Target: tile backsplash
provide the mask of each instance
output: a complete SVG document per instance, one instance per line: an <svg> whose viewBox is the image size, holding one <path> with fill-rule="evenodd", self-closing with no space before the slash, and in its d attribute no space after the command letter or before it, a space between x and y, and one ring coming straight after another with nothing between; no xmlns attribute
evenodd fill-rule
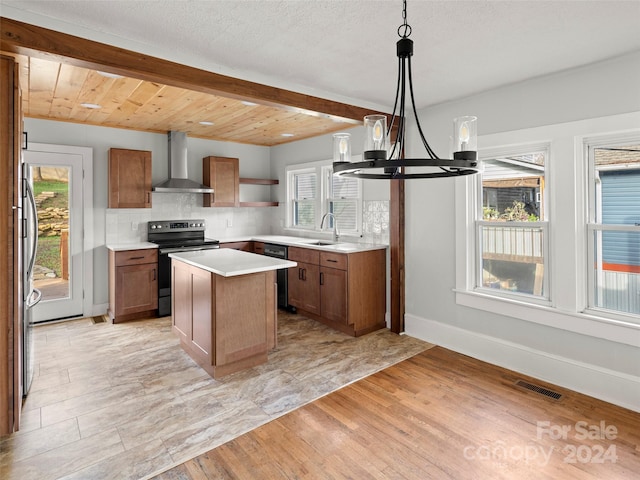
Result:
<svg viewBox="0 0 640 480"><path fill-rule="evenodd" d="M365 243L385 244L389 244L389 221L390 217L389 206L389 201L385 200L377 200L373 201L363 201L362 237Z"/></svg>
<svg viewBox="0 0 640 480"><path fill-rule="evenodd" d="M106 209L106 229L105 240L107 245L112 244L143 242L147 240L147 225L148 221L167 220L175 220L204 218L207 226L205 236L211 238L221 239L241 236L271 233L271 208L244 207L240 208L202 207L202 195L186 193L152 193L152 209Z"/></svg>
<svg viewBox="0 0 640 480"><path fill-rule="evenodd" d="M277 208L261 207L219 208L202 207L202 195L185 193L152 193L152 209L106 209L106 245L143 242L147 240L147 225L148 221L204 218L207 226L205 236L209 238L222 239L263 234L278 233L279 228L273 228L274 221L278 221ZM389 244L389 201L363 201L363 224L361 241L365 243Z"/></svg>

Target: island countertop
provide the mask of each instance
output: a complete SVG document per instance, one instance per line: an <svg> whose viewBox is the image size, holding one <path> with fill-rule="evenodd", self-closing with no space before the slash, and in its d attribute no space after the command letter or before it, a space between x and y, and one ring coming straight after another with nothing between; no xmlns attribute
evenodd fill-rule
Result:
<svg viewBox="0 0 640 480"><path fill-rule="evenodd" d="M297 266L296 262L251 253L232 249L211 249L207 250L189 252L173 253L169 254L169 257L224 277L229 277L273 270Z"/></svg>

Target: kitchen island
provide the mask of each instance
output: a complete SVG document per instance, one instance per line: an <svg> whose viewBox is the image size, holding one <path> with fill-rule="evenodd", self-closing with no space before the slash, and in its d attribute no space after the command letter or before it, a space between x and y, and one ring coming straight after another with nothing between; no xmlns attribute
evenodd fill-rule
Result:
<svg viewBox="0 0 640 480"><path fill-rule="evenodd" d="M295 262L229 249L220 249L169 254L172 259L172 329L180 339L182 348L204 369L215 378L267 362L267 352L275 347L277 339L276 270L296 266Z"/></svg>

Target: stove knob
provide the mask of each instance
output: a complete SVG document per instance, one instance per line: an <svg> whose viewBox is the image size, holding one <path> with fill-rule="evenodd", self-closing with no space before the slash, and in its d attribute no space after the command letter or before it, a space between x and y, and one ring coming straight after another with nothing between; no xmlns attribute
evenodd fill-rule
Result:
<svg viewBox="0 0 640 480"><path fill-rule="evenodd" d="M204 223L200 223L199 225L200 227L204 227Z"/></svg>
<svg viewBox="0 0 640 480"><path fill-rule="evenodd" d="M150 228L152 229L156 229L156 225L151 225Z"/></svg>
<svg viewBox="0 0 640 480"><path fill-rule="evenodd" d="M190 227L194 227L197 225L195 223L191 223L190 226Z"/></svg>
<svg viewBox="0 0 640 480"><path fill-rule="evenodd" d="M162 225L157 225L156 227L157 229L161 229L162 227Z"/></svg>

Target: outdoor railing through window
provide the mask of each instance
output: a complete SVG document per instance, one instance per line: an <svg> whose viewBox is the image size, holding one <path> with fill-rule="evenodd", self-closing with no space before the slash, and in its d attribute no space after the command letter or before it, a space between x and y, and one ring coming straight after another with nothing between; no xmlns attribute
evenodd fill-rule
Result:
<svg viewBox="0 0 640 480"><path fill-rule="evenodd" d="M545 285L545 262L548 238L547 230L548 222L519 222L477 221L481 256L478 270L481 276L478 280L478 285L482 287L537 296L545 296L548 290Z"/></svg>

